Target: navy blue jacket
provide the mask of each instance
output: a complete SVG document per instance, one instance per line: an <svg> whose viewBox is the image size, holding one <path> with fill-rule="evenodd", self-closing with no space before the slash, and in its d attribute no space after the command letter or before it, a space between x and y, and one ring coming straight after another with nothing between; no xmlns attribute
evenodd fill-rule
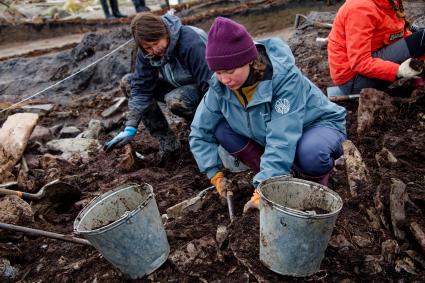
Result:
<svg viewBox="0 0 425 283"><path fill-rule="evenodd" d="M207 37L205 32L197 28L189 26L183 26L179 18L172 15L167 14L160 17L168 29L169 39L169 44L165 54L160 61L155 61L144 57L142 50L138 49L136 63L135 71L132 76L131 83L131 96L129 102L129 111L126 126L137 127L141 119L142 114L152 101L156 84L158 83L159 73L161 73L162 78L177 88L177 87L190 84L196 84L199 90L199 94L203 95L209 88L208 82L212 75L212 73L208 68L205 58L206 41Z"/></svg>

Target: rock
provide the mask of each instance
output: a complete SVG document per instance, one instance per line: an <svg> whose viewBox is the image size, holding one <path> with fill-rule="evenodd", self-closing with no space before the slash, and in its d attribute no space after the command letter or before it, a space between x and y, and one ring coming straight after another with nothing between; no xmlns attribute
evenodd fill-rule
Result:
<svg viewBox="0 0 425 283"><path fill-rule="evenodd" d="M62 128L63 128L63 124L57 124L53 126L49 128L49 129L53 136L57 136Z"/></svg>
<svg viewBox="0 0 425 283"><path fill-rule="evenodd" d="M58 118L62 118L62 119L64 118L75 117L75 113L72 111L62 111L58 112L55 112L54 115Z"/></svg>
<svg viewBox="0 0 425 283"><path fill-rule="evenodd" d="M218 244L218 246L220 249L222 245L227 238L229 231L228 231L226 226L224 225L220 225L217 227L216 236L216 240Z"/></svg>
<svg viewBox="0 0 425 283"><path fill-rule="evenodd" d="M54 155L47 153L42 156L40 160L40 167L45 170L54 167L58 167L59 164L69 164L69 162L67 160L60 156Z"/></svg>
<svg viewBox="0 0 425 283"><path fill-rule="evenodd" d="M101 115L104 118L110 117L111 116L117 112L125 103L127 100L127 98L125 97L119 97L118 99L117 97L117 102L113 105L102 112Z"/></svg>
<svg viewBox="0 0 425 283"><path fill-rule="evenodd" d="M378 166L383 167L386 165L384 164L397 164L398 160L397 159L388 149L384 147L380 152L375 155L375 159L377 160Z"/></svg>
<svg viewBox="0 0 425 283"><path fill-rule="evenodd" d="M367 255L364 260L363 263L363 265L361 269L361 272L369 275L374 275L382 272L382 268L381 265L383 262L383 257L380 255Z"/></svg>
<svg viewBox="0 0 425 283"><path fill-rule="evenodd" d="M72 160L72 155L76 155L83 159L87 159L91 153L96 152L101 148L99 141L94 139L78 138L70 138L66 139L61 139L49 141L46 145L49 150L62 152L62 157L67 160Z"/></svg>
<svg viewBox="0 0 425 283"><path fill-rule="evenodd" d="M390 210L391 220L395 236L399 239L405 239L405 233L398 228L403 225L406 219L405 208L405 203L407 199L406 185L402 181L398 179L392 178L391 180L390 205Z"/></svg>
<svg viewBox="0 0 425 283"><path fill-rule="evenodd" d="M125 150L124 154L120 155L119 160L119 168L123 169L124 171L128 172L132 171L135 167L136 163L136 156L131 144L127 144L124 148Z"/></svg>
<svg viewBox="0 0 425 283"><path fill-rule="evenodd" d="M17 269L10 264L10 261L4 258L0 258L0 279L2 279L6 281L4 282L8 282L11 280L15 279L18 272L18 269Z"/></svg>
<svg viewBox="0 0 425 283"><path fill-rule="evenodd" d="M367 238L359 236L354 236L352 237L354 242L361 248L367 247L371 246L372 242L369 238Z"/></svg>
<svg viewBox="0 0 425 283"><path fill-rule="evenodd" d="M61 129L59 134L60 138L73 138L77 136L77 135L82 132L76 127L72 126L68 127L64 127Z"/></svg>
<svg viewBox="0 0 425 283"><path fill-rule="evenodd" d="M417 263L423 268L425 267L425 261L421 255L420 254L413 250L408 250L404 252Z"/></svg>
<svg viewBox="0 0 425 283"><path fill-rule="evenodd" d="M403 270L411 274L416 275L418 274L418 271L417 271L413 262L410 258L406 257L404 257L404 258L396 260L395 270L398 272L400 272Z"/></svg>
<svg viewBox="0 0 425 283"><path fill-rule="evenodd" d="M25 150L31 134L38 120L38 115L30 113L20 113L9 116L0 130L0 183L10 181L12 169L21 158L23 153Z"/></svg>
<svg viewBox="0 0 425 283"><path fill-rule="evenodd" d="M396 255L398 254L400 250L398 244L395 240L389 239L381 243L381 254L386 262L389 263L393 263Z"/></svg>
<svg viewBox="0 0 425 283"><path fill-rule="evenodd" d="M53 136L51 132L48 128L41 126L37 125L34 129L31 135L29 140L32 141L36 141L44 143L53 138Z"/></svg>
<svg viewBox="0 0 425 283"><path fill-rule="evenodd" d="M346 166L348 181L351 196L356 197L359 190L370 187L371 183L371 180L369 172L364 162L363 161L360 153L353 143L349 139L343 142L344 159Z"/></svg>
<svg viewBox="0 0 425 283"><path fill-rule="evenodd" d="M103 129L101 121L95 119L91 119L89 123L87 129L83 131L80 135L77 136L80 138L92 138L96 139L99 137L102 130Z"/></svg>
<svg viewBox="0 0 425 283"><path fill-rule="evenodd" d="M24 156L27 163L29 169L33 169L41 167L40 166L40 155L29 154L25 154Z"/></svg>
<svg viewBox="0 0 425 283"><path fill-rule="evenodd" d="M331 236L329 243L330 246L335 248L352 247L352 244L346 239L344 235L340 234L335 235Z"/></svg>
<svg viewBox="0 0 425 283"><path fill-rule="evenodd" d="M0 199L0 222L17 225L34 222L34 214L29 204L23 200L16 196L9 195L4 197Z"/></svg>
<svg viewBox="0 0 425 283"><path fill-rule="evenodd" d="M25 112L30 113L35 113L41 116L49 113L54 110L55 105L53 104L40 104L38 105L26 105L21 107Z"/></svg>

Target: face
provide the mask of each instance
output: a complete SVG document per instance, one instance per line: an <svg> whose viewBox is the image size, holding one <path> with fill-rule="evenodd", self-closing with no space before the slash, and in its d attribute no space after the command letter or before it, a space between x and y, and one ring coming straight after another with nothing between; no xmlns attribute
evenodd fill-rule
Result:
<svg viewBox="0 0 425 283"><path fill-rule="evenodd" d="M238 89L244 84L248 77L250 70L249 64L247 64L243 66L235 69L227 70L220 70L215 72L216 75L219 81L225 85L232 90L236 90Z"/></svg>
<svg viewBox="0 0 425 283"><path fill-rule="evenodd" d="M168 46L168 39L169 38L165 37L153 42L149 42L139 41L139 46L142 47L146 54L146 55L160 57L164 56Z"/></svg>

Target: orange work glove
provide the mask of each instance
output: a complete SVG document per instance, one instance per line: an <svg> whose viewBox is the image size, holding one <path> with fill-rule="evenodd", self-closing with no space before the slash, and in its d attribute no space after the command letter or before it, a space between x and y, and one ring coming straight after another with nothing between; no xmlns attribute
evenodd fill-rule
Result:
<svg viewBox="0 0 425 283"><path fill-rule="evenodd" d="M243 213L245 213L251 209L259 209L259 206L260 196L257 191L254 191L254 192L250 200L245 204L243 209Z"/></svg>
<svg viewBox="0 0 425 283"><path fill-rule="evenodd" d="M215 186L216 190L219 194L221 197L226 198L227 191L231 191L231 189L232 185L230 180L229 180L225 177L224 176L223 172L217 172L211 179L211 183Z"/></svg>

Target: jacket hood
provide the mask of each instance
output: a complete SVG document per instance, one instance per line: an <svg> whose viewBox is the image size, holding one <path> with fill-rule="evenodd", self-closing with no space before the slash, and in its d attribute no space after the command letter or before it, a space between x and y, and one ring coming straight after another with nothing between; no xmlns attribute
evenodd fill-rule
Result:
<svg viewBox="0 0 425 283"><path fill-rule="evenodd" d="M380 8L388 10L392 10L392 7L389 1L390 0L370 0L375 3L375 5L379 7ZM398 6L399 1L398 0L394 0L395 4Z"/></svg>
<svg viewBox="0 0 425 283"><path fill-rule="evenodd" d="M164 56L164 60L168 62L170 58L174 51L174 49L178 41L180 35L180 31L182 26L181 19L176 16L168 14L164 14L166 15L161 16L161 18L164 23L165 24L169 34L169 44L167 48L166 54Z"/></svg>

